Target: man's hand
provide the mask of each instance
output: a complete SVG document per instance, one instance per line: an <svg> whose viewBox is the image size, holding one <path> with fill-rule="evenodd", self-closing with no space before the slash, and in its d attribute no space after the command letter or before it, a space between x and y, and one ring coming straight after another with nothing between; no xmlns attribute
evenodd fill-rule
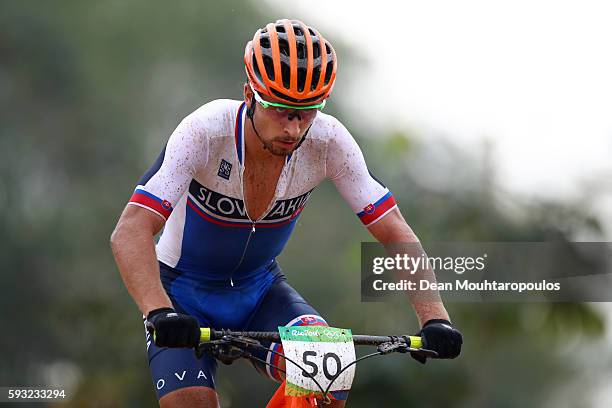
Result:
<svg viewBox="0 0 612 408"><path fill-rule="evenodd" d="M194 317L189 315L177 313L172 308L167 307L154 310L148 313L146 326L148 331L155 334L155 344L160 347L195 347L199 344L200 334L200 329L198 320Z"/></svg>
<svg viewBox="0 0 612 408"><path fill-rule="evenodd" d="M432 319L427 321L417 335L422 338L423 348L435 351L439 354L437 358L446 359L452 359L460 355L462 343L462 336L461 332L454 328L449 321L442 319ZM416 360L424 364L426 360L422 356L415 354L411 354Z"/></svg>

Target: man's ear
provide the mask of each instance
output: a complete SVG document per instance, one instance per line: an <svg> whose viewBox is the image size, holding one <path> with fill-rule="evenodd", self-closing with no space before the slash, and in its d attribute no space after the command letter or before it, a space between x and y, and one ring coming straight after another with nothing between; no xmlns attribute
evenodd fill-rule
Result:
<svg viewBox="0 0 612 408"><path fill-rule="evenodd" d="M247 112L246 110L247 117L252 118L254 114L255 108L255 103L253 91L248 83L249 82L245 82L243 90L244 97L244 101L247 107Z"/></svg>
<svg viewBox="0 0 612 408"><path fill-rule="evenodd" d="M244 100L248 107L249 106L253 97L253 92L250 87L248 83L249 82L245 82L243 88L243 92Z"/></svg>

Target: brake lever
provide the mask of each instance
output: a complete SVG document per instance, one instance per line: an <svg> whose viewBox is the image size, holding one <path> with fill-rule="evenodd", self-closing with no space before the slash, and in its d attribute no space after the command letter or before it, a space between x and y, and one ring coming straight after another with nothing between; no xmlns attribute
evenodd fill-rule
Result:
<svg viewBox="0 0 612 408"><path fill-rule="evenodd" d="M376 349L382 354L388 354L393 352L406 353L414 353L422 356L426 358L437 358L438 354L436 351L427 349L420 348L418 349L409 347L405 342L397 341L399 342L388 342L380 344Z"/></svg>
<svg viewBox="0 0 612 408"><path fill-rule="evenodd" d="M225 340L215 340L213 341L209 341L200 343L199 345L195 347L195 352L196 358L201 359L206 353L210 353L214 354L216 350L225 345L229 343Z"/></svg>
<svg viewBox="0 0 612 408"><path fill-rule="evenodd" d="M221 339L217 340L200 343L195 349L195 354L198 359L202 358L204 354L209 353L214 357L225 364L229 365L239 358L251 358L251 353L245 350L253 346L260 346L260 342L256 340L243 337L236 337L225 335Z"/></svg>
<svg viewBox="0 0 612 408"><path fill-rule="evenodd" d="M261 346L260 342L257 340L245 337L230 337L229 340L231 344L239 347L256 347Z"/></svg>
<svg viewBox="0 0 612 408"><path fill-rule="evenodd" d="M216 349L215 357L225 364L229 365L239 358L244 358L248 359L252 356L248 349L252 346L260 346L260 342L256 340L243 337L239 337L225 336L227 343Z"/></svg>

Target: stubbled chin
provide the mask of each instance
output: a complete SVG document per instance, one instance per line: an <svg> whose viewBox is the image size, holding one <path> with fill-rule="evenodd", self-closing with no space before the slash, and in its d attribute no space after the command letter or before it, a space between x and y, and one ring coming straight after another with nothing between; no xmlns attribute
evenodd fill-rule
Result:
<svg viewBox="0 0 612 408"><path fill-rule="evenodd" d="M296 146L293 147L289 149L276 146L272 143L266 146L266 147L268 151L272 154L276 156L287 156L291 154L295 149Z"/></svg>
<svg viewBox="0 0 612 408"><path fill-rule="evenodd" d="M293 149L289 150L287 149L274 148L270 149L267 149L271 152L270 153L276 156L287 156L293 152Z"/></svg>

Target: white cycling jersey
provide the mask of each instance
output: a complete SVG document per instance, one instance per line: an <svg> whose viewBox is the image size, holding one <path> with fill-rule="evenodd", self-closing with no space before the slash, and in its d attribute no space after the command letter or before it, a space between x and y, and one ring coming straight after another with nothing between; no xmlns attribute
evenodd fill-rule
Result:
<svg viewBox="0 0 612 408"><path fill-rule="evenodd" d="M360 148L345 127L335 118L319 111L303 143L287 158L281 173L271 205L259 220L250 220L245 209L242 181L245 148L244 144L245 104L235 100L216 100L204 105L185 118L171 135L165 148L156 162L141 180L129 202L152 211L167 221L156 248L158 260L197 280L238 279L253 276L270 265L283 249L312 190L327 177L332 181L341 195L365 225L371 225L379 220L396 206L392 193L369 173Z"/></svg>

